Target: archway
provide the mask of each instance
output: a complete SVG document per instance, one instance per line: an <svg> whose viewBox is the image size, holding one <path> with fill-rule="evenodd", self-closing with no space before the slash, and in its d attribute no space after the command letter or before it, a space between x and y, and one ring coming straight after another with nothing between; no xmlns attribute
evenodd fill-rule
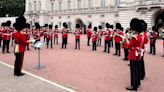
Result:
<svg viewBox="0 0 164 92"><path fill-rule="evenodd" d="M83 30L84 35L86 32L86 27L81 18L77 18L75 23L80 25L82 30Z"/></svg>
<svg viewBox="0 0 164 92"><path fill-rule="evenodd" d="M157 29L161 28L160 27L164 25L164 10L160 10L156 12L154 16L154 23Z"/></svg>

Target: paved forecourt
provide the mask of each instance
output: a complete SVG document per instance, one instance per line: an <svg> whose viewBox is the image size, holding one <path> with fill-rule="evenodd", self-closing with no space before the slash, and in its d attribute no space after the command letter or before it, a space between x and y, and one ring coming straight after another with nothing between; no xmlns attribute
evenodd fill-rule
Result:
<svg viewBox="0 0 164 92"><path fill-rule="evenodd" d="M26 51L24 61L24 70L28 71L38 76L40 76L46 79L60 84L64 86L69 88L74 89L79 92L126 92L125 87L129 85L130 79L130 74L129 67L126 65L130 62L127 62L123 61L123 52L122 50L122 55L121 57L113 56L114 52L114 48L111 48L111 53L106 53L102 52L104 45L103 47L104 42L102 42L102 46L98 46L96 53L95 51L91 51L91 46L86 46L87 40L85 35L81 35L81 49L79 50L75 50L75 39L74 35L69 35L68 42L68 48L66 49L61 49L61 35L59 35L59 45L54 45L53 49L46 49L46 45L42 50L41 48L41 64L45 66L45 68L38 70L35 68L37 64L38 55L38 51L31 48L31 50L30 51ZM145 57L146 77L141 86L139 89L139 92L161 92L161 90L164 90L164 76L163 78L164 74L164 66L163 68L164 62L164 58L162 57L161 56L163 52L162 45L162 40L157 40L157 55L152 55L145 53ZM1 60L13 66L15 58L13 53L13 47L10 49L11 53L9 54L1 54L0 52L0 56L2 56L0 60ZM11 74L7 76L12 76L13 72L9 72L11 73ZM23 77L27 77L29 76L25 76Z"/></svg>

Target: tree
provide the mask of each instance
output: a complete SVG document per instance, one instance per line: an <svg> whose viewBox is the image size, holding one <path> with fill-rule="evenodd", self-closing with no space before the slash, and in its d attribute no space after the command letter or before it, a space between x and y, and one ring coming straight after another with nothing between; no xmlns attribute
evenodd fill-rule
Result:
<svg viewBox="0 0 164 92"><path fill-rule="evenodd" d="M0 0L0 9L1 13L0 11L0 17L5 17L7 15L11 17L22 15L24 14L25 8L25 0Z"/></svg>

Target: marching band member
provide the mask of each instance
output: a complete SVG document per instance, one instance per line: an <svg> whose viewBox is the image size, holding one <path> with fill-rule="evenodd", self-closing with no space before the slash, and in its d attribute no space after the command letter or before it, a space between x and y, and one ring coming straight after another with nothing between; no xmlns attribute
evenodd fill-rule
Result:
<svg viewBox="0 0 164 92"><path fill-rule="evenodd" d="M30 29L30 25L31 24L27 23L26 24L25 32L26 40L30 40L30 34L31 36ZM27 49L27 50L31 50L29 48L29 44L26 45Z"/></svg>
<svg viewBox="0 0 164 92"><path fill-rule="evenodd" d="M127 40L129 41L129 36L128 31L130 30L126 30L125 34L125 38L123 38L122 43L122 47L124 50L124 59L122 60L127 61L128 61L128 57L129 51Z"/></svg>
<svg viewBox="0 0 164 92"><path fill-rule="evenodd" d="M163 40L163 53L162 57L164 57L164 27L161 27L159 31L160 34L159 35Z"/></svg>
<svg viewBox="0 0 164 92"><path fill-rule="evenodd" d="M106 23L106 28L107 28L104 34L105 36L105 40L104 38L105 42L104 47L104 51L102 52L106 52L106 50L109 54L110 52L110 41L112 33L110 28L110 24Z"/></svg>
<svg viewBox="0 0 164 92"><path fill-rule="evenodd" d="M142 40L142 36L141 38L140 34L142 31L142 25L140 20L136 18L135 18L131 20L130 24L130 28L133 32L132 36L131 37L130 41L127 40L128 43L129 53L128 59L130 60L130 69L131 85L125 89L129 90L136 91L137 91L137 90L140 85L140 78L139 71L140 73L139 69L140 55L140 45Z"/></svg>
<svg viewBox="0 0 164 92"><path fill-rule="evenodd" d="M123 29L124 28L122 28L120 23L117 23L116 26L116 32L114 34L115 48L115 54L113 55L121 56L121 47L120 43L122 40L123 31L122 33Z"/></svg>
<svg viewBox="0 0 164 92"><path fill-rule="evenodd" d="M110 43L110 47L113 47L113 34L114 36L113 32L114 34L113 29L114 28L113 25L110 25L110 29L112 33L111 36Z"/></svg>
<svg viewBox="0 0 164 92"><path fill-rule="evenodd" d="M59 30L58 29L58 25L55 25L54 36L54 45L56 40L57 45L58 43L58 36Z"/></svg>
<svg viewBox="0 0 164 92"><path fill-rule="evenodd" d="M39 23L35 23L35 30L33 32L35 41L34 44L38 42L38 40L39 42L41 37L40 34L40 27ZM35 49L36 49L36 48L35 47Z"/></svg>
<svg viewBox="0 0 164 92"><path fill-rule="evenodd" d="M141 50L141 54L140 67L140 78L142 81L145 77L145 69L144 56L146 49L146 45L148 42L148 37L146 32L147 30L147 23L143 20L141 20L143 28L143 32L140 33L140 34L142 38L143 39L141 45L140 43Z"/></svg>
<svg viewBox="0 0 164 92"><path fill-rule="evenodd" d="M67 46L68 34L69 30L68 32L68 27L67 23L64 22L63 24L62 35L62 49L65 48L66 50Z"/></svg>
<svg viewBox="0 0 164 92"><path fill-rule="evenodd" d="M100 24L98 32L98 41L97 45L101 46L101 44L103 33L102 26Z"/></svg>
<svg viewBox="0 0 164 92"><path fill-rule="evenodd" d="M87 33L87 37L88 41L87 42L87 46L90 46L90 41L92 33L92 29L91 31L92 25L90 23L88 26Z"/></svg>
<svg viewBox="0 0 164 92"><path fill-rule="evenodd" d="M97 45L96 44L98 36L97 31L97 27L94 27L92 35L92 51L96 51L97 49Z"/></svg>
<svg viewBox="0 0 164 92"><path fill-rule="evenodd" d="M157 36L158 38L158 33L155 31L157 31L154 25L152 28L152 32L151 32L149 37L150 39L150 54L155 55L156 53L156 45L155 47Z"/></svg>
<svg viewBox="0 0 164 92"><path fill-rule="evenodd" d="M48 24L45 24L43 31L44 31L43 33L44 39L44 43L47 39L48 29Z"/></svg>
<svg viewBox="0 0 164 92"><path fill-rule="evenodd" d="M49 25L49 29L46 39L47 37L47 50L49 47L49 41L51 45L51 50L53 47L53 43L52 38L53 40L53 34L52 25Z"/></svg>
<svg viewBox="0 0 164 92"><path fill-rule="evenodd" d="M26 45L30 43L32 41L27 41L25 36L26 35L22 34L22 32L24 29L26 25L26 19L22 16L20 17L19 17L16 19L15 28L17 31L18 32L14 33L14 37L16 45L14 50L16 51L14 51L15 55L16 59L15 57L14 73L15 76L21 76L25 74L20 70L22 70L23 62L25 49Z"/></svg>
<svg viewBox="0 0 164 92"><path fill-rule="evenodd" d="M80 25L78 24L76 24L75 35L75 49L77 49L77 46L80 51L80 36L82 33L81 28L80 30Z"/></svg>
<svg viewBox="0 0 164 92"><path fill-rule="evenodd" d="M9 47L11 36L11 28L10 30L11 21L7 21L5 24L5 26L3 36L3 46L2 51L4 55L5 53L5 48L7 51L7 53L11 53L9 51Z"/></svg>
<svg viewBox="0 0 164 92"><path fill-rule="evenodd" d="M3 23L1 24L0 33L0 48L2 45L2 37L4 29L5 23Z"/></svg>

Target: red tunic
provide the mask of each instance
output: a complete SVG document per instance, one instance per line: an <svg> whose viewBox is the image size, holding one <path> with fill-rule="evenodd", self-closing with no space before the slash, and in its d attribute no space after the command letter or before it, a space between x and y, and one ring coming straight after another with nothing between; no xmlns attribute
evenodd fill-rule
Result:
<svg viewBox="0 0 164 92"><path fill-rule="evenodd" d="M150 44L155 44L155 42L158 36L158 33L156 32L154 33L153 33L152 37L150 39Z"/></svg>
<svg viewBox="0 0 164 92"><path fill-rule="evenodd" d="M3 34L3 40L10 40L11 38L11 29L9 28L5 28Z"/></svg>
<svg viewBox="0 0 164 92"><path fill-rule="evenodd" d="M68 29L63 28L62 31L62 38L68 38Z"/></svg>
<svg viewBox="0 0 164 92"><path fill-rule="evenodd" d="M25 50L26 45L29 44L26 39L25 35L20 33L21 32L16 32L15 34L14 32L14 37L16 45L17 46L18 46L19 53L23 53Z"/></svg>
<svg viewBox="0 0 164 92"><path fill-rule="evenodd" d="M116 36L114 37L115 43L120 43L122 41L122 37L121 37L123 34L123 32L121 31L117 32L116 31Z"/></svg>
<svg viewBox="0 0 164 92"><path fill-rule="evenodd" d="M80 37L82 33L83 32L79 29L75 31L75 39L80 39Z"/></svg>
<svg viewBox="0 0 164 92"><path fill-rule="evenodd" d="M95 31L92 35L92 42L97 42L98 35Z"/></svg>
<svg viewBox="0 0 164 92"><path fill-rule="evenodd" d="M54 37L58 37L58 33L59 31L55 29L54 32Z"/></svg>
<svg viewBox="0 0 164 92"><path fill-rule="evenodd" d="M90 38L91 37L92 33L91 29L87 29L87 37Z"/></svg>
<svg viewBox="0 0 164 92"><path fill-rule="evenodd" d="M142 39L143 38L139 35L135 36L137 37L131 39L129 45L128 43L129 53L129 57L128 55L129 60L138 61L140 61L140 57L139 52L137 56L137 52L140 48L140 46Z"/></svg>
<svg viewBox="0 0 164 92"><path fill-rule="evenodd" d="M109 29L105 32L105 41L110 41L111 37L110 37L112 33Z"/></svg>

